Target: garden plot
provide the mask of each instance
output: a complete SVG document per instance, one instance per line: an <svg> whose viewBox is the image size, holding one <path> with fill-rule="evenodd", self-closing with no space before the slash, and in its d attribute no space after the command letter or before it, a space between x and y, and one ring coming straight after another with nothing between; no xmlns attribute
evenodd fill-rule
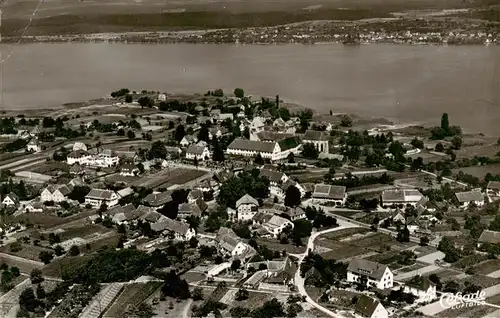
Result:
<svg viewBox="0 0 500 318"><path fill-rule="evenodd" d="M494 260L489 260L482 262L478 264L473 267L474 273L484 275L495 278L500 277L500 259L492 259Z"/></svg>

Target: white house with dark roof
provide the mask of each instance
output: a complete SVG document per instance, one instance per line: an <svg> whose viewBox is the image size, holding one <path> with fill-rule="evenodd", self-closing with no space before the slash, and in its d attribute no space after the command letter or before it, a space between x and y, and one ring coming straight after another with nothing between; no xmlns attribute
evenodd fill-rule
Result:
<svg viewBox="0 0 500 318"><path fill-rule="evenodd" d="M202 161L207 160L211 158L211 154L207 146L203 146L195 144L192 144L187 148L186 153L186 159L192 160L196 159Z"/></svg>
<svg viewBox="0 0 500 318"><path fill-rule="evenodd" d="M259 153L264 159L269 159L273 161L286 159L290 153L297 154L300 152L301 143L294 137L284 139L278 142L267 142L255 141L238 138L232 141L227 149L227 153L231 155L249 157L256 157Z"/></svg>
<svg viewBox="0 0 500 318"><path fill-rule="evenodd" d="M484 230L478 239L478 247L479 247L484 244L496 245L500 244L500 232L496 231L488 230Z"/></svg>
<svg viewBox="0 0 500 318"><path fill-rule="evenodd" d="M196 236L196 233L194 229L190 228L189 224L170 219L166 217L164 217L157 222L151 224L151 229L156 232L163 232L168 234L172 236L175 240L184 241L188 241L192 238Z"/></svg>
<svg viewBox="0 0 500 318"><path fill-rule="evenodd" d="M366 318L388 318L389 315L388 312L379 301L373 298L363 294L361 294L358 299L355 305L354 311L356 316Z"/></svg>
<svg viewBox="0 0 500 318"><path fill-rule="evenodd" d="M180 140L180 145L184 147L188 147L189 145L197 142L197 138L195 136L191 135L185 135L181 141Z"/></svg>
<svg viewBox="0 0 500 318"><path fill-rule="evenodd" d="M138 174L139 172L139 170L135 165L131 164L122 164L120 167L120 175L123 176L134 176Z"/></svg>
<svg viewBox="0 0 500 318"><path fill-rule="evenodd" d="M42 151L41 143L36 139L31 139L29 143L27 145L27 151L30 152L38 152Z"/></svg>
<svg viewBox="0 0 500 318"><path fill-rule="evenodd" d="M163 207L167 203L172 201L171 193L167 191L168 192L155 192L151 193L144 198L143 201L144 204L151 207L159 208Z"/></svg>
<svg viewBox="0 0 500 318"><path fill-rule="evenodd" d="M326 134L324 132L320 131L311 130L307 130L302 137L302 141L304 144L309 143L314 145L316 149L320 152L329 153L329 147L328 138Z"/></svg>
<svg viewBox="0 0 500 318"><path fill-rule="evenodd" d="M119 198L116 192L109 190L97 189L93 189L85 196L85 204L90 204L94 208L99 208L103 203L107 205L107 207L111 207L117 205Z"/></svg>
<svg viewBox="0 0 500 318"><path fill-rule="evenodd" d="M11 192L10 193L6 195L2 201L2 204L8 207L16 207L18 206L20 201L19 198L15 193Z"/></svg>
<svg viewBox="0 0 500 318"><path fill-rule="evenodd" d="M312 194L313 201L317 201L326 202L324 201L334 202L338 205L344 205L347 197L346 192L346 186L341 186L322 184L317 184L314 186L314 190Z"/></svg>
<svg viewBox="0 0 500 318"><path fill-rule="evenodd" d="M484 195L480 191L472 190L473 191L461 192L455 194L455 195L460 207L465 208L469 206L470 204L474 204L477 206L482 206L485 204Z"/></svg>
<svg viewBox="0 0 500 318"><path fill-rule="evenodd" d="M500 181L489 181L486 188L486 193L490 201L495 201L499 199L500 197Z"/></svg>
<svg viewBox="0 0 500 318"><path fill-rule="evenodd" d="M59 203L67 200L68 198L67 197L70 192L71 194L71 190L68 186L64 185L56 187L57 186L49 185L41 192L40 199L41 202L48 202L53 201L51 202Z"/></svg>
<svg viewBox="0 0 500 318"><path fill-rule="evenodd" d="M427 297L425 299L429 301L437 297L436 284L431 281L428 277L420 276L416 276L404 284L403 290L405 293L409 293L419 298Z"/></svg>
<svg viewBox="0 0 500 318"><path fill-rule="evenodd" d="M178 205L178 218L186 218L190 216L201 216L202 212L201 210L196 203L183 203Z"/></svg>
<svg viewBox="0 0 500 318"><path fill-rule="evenodd" d="M263 228L267 230L274 238L277 238L283 231L285 229L288 227L294 228L294 224L289 220L284 218L277 215L273 215L268 221L262 224Z"/></svg>
<svg viewBox="0 0 500 318"><path fill-rule="evenodd" d="M76 150L67 155L67 161L68 165L72 165L77 164L84 165L88 164L89 160L91 159L91 155L86 151L82 150Z"/></svg>
<svg viewBox="0 0 500 318"><path fill-rule="evenodd" d="M365 259L353 259L349 264L347 270L347 282L366 284L366 288L375 287L381 289L389 289L393 287L393 274L389 268L385 265L375 262L370 261Z"/></svg>
<svg viewBox="0 0 500 318"><path fill-rule="evenodd" d="M244 221L251 220L258 211L259 204L257 200L251 196L247 194L246 194L238 200L236 202L237 217L238 221Z"/></svg>
<svg viewBox="0 0 500 318"><path fill-rule="evenodd" d="M381 202L383 206L409 205L416 206L421 200L424 196L418 190L414 189L387 189L382 192L381 198Z"/></svg>

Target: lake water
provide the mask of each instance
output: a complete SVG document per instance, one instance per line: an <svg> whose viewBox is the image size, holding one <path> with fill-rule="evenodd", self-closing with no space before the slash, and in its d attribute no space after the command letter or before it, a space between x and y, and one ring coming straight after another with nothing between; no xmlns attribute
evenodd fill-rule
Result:
<svg viewBox="0 0 500 318"><path fill-rule="evenodd" d="M348 112L371 117L384 117L403 123L438 124L442 112L449 112L451 123L460 125L467 131L481 132L491 135L500 135L500 46L435 46L379 45L344 46L338 44L306 45L201 45L179 44L160 45L104 44L33 44L16 46L12 57L4 63L4 109L16 109L55 106L65 102L79 101L103 96L113 90L124 87L136 90L146 89L182 93L202 92L221 87L230 92L235 87L243 87L246 93L273 96L278 94L284 99L324 112ZM11 47L3 46L4 56Z"/></svg>

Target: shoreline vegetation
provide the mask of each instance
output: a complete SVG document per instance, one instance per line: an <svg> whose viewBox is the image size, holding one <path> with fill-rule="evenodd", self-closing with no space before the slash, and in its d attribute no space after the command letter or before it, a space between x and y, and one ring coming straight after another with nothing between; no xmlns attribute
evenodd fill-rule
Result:
<svg viewBox="0 0 500 318"><path fill-rule="evenodd" d="M493 7L421 10L395 12L394 8L376 9L327 9L288 11L252 12L238 13L201 11L119 14L113 13L91 14L62 14L34 19L27 34L22 32L26 22L23 18L5 18L1 29L3 43L38 43L91 42L148 43L208 43L281 44L298 43L307 44L330 43L358 44L367 43L418 44L500 44L500 7Z"/></svg>

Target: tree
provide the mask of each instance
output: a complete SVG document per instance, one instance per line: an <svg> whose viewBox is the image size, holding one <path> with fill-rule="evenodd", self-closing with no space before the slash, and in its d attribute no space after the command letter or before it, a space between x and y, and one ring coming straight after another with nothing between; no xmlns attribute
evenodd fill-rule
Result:
<svg viewBox="0 0 500 318"><path fill-rule="evenodd" d="M279 117L285 121L291 120L289 119L291 118L290 111L286 108L283 107L278 109L278 113Z"/></svg>
<svg viewBox="0 0 500 318"><path fill-rule="evenodd" d="M128 94L125 96L125 102L128 103L132 103L133 101L132 95Z"/></svg>
<svg viewBox="0 0 500 318"><path fill-rule="evenodd" d="M80 254L80 251L78 246L74 245L72 246L71 247L69 251L69 255L74 256L76 256Z"/></svg>
<svg viewBox="0 0 500 318"><path fill-rule="evenodd" d="M12 266L14 267L11 267L10 271L14 277L19 277L20 275L20 271L18 267Z"/></svg>
<svg viewBox="0 0 500 318"><path fill-rule="evenodd" d="M54 249L55 254L56 256L60 256L64 254L65 251L64 250L60 245L56 245Z"/></svg>
<svg viewBox="0 0 500 318"><path fill-rule="evenodd" d="M248 126L245 126L244 131L242 133L243 137L247 139L250 139L250 131Z"/></svg>
<svg viewBox="0 0 500 318"><path fill-rule="evenodd" d="M263 165L265 162L260 153L258 153L257 156L256 156L254 161L256 164Z"/></svg>
<svg viewBox="0 0 500 318"><path fill-rule="evenodd" d="M123 128L121 128L117 130L117 136L125 136L125 132Z"/></svg>
<svg viewBox="0 0 500 318"><path fill-rule="evenodd" d="M179 142L183 139L186 134L185 129L183 125L178 125L175 130L174 135L174 139L178 142Z"/></svg>
<svg viewBox="0 0 500 318"><path fill-rule="evenodd" d="M303 157L305 158L312 159L317 159L319 155L319 151L317 149L314 144L310 143L305 143L303 146L302 152L301 152Z"/></svg>
<svg viewBox="0 0 500 318"><path fill-rule="evenodd" d="M416 137L411 141L411 145L415 148L422 149L424 148L424 142Z"/></svg>
<svg viewBox="0 0 500 318"><path fill-rule="evenodd" d="M406 225L405 226L405 227L399 230L397 234L397 238L396 239L400 242L409 242L410 240L410 234L408 229Z"/></svg>
<svg viewBox="0 0 500 318"><path fill-rule="evenodd" d="M285 206L291 207L295 207L299 205L301 201L301 195L300 191L296 186L292 185L286 189L285 196Z"/></svg>
<svg viewBox="0 0 500 318"><path fill-rule="evenodd" d="M179 276L174 271L170 271L166 276L162 290L163 295L175 298L182 299L186 299L190 297L189 286L186 280L181 280Z"/></svg>
<svg viewBox="0 0 500 318"><path fill-rule="evenodd" d="M288 156L287 157L287 162L290 163L295 163L295 157L293 152L290 152Z"/></svg>
<svg viewBox="0 0 500 318"><path fill-rule="evenodd" d="M311 235L313 225L308 220L300 219L301 220L297 220L293 221L294 225L292 232L292 237L296 245L302 245L301 239L305 237L307 237Z"/></svg>
<svg viewBox="0 0 500 318"><path fill-rule="evenodd" d="M450 128L449 125L449 120L448 115L447 113L443 113L441 119L441 126L440 126L443 131L444 131L445 135L448 135L449 133Z"/></svg>
<svg viewBox="0 0 500 318"><path fill-rule="evenodd" d="M128 130L127 135L128 139L134 139L136 137L135 133L131 130Z"/></svg>
<svg viewBox="0 0 500 318"><path fill-rule="evenodd" d="M146 96L143 96L138 99L138 100L139 105L142 107L147 107L151 108L154 104L154 102L151 98Z"/></svg>
<svg viewBox="0 0 500 318"><path fill-rule="evenodd" d="M38 284L44 281L41 270L35 268L35 269L32 270L30 274L31 283L34 284Z"/></svg>
<svg viewBox="0 0 500 318"><path fill-rule="evenodd" d="M237 301L241 301L245 300L249 298L249 294L248 290L241 288L236 292L235 298Z"/></svg>
<svg viewBox="0 0 500 318"><path fill-rule="evenodd" d="M462 138L459 136L454 136L451 142L453 149L455 149L457 150L461 148L462 144Z"/></svg>
<svg viewBox="0 0 500 318"><path fill-rule="evenodd" d="M40 260L45 264L51 263L50 262L54 257L54 253L51 251L41 251L39 255Z"/></svg>
<svg viewBox="0 0 500 318"><path fill-rule="evenodd" d="M429 238L426 236L422 236L420 239L420 245L423 246L427 246L429 242Z"/></svg>
<svg viewBox="0 0 500 318"><path fill-rule="evenodd" d="M198 239L197 241L196 237L193 236L190 240L189 242L189 246L192 248L196 248L198 245Z"/></svg>
<svg viewBox="0 0 500 318"><path fill-rule="evenodd" d="M19 297L19 304L21 308L29 312L33 312L42 304L35 296L33 289L31 287L24 290Z"/></svg>
<svg viewBox="0 0 500 318"><path fill-rule="evenodd" d="M492 220L489 226L489 230L496 231L500 231L500 215L496 215L494 219L495 220Z"/></svg>
<svg viewBox="0 0 500 318"><path fill-rule="evenodd" d="M244 94L244 90L241 88L236 88L235 87L234 92L235 97L239 98L243 98L245 96Z"/></svg>
<svg viewBox="0 0 500 318"><path fill-rule="evenodd" d="M36 291L36 295L38 299L44 299L46 297L46 293L45 290L41 284L38 284Z"/></svg>
<svg viewBox="0 0 500 318"><path fill-rule="evenodd" d="M214 137L214 144L213 159L214 161L221 162L225 160L224 151L218 140Z"/></svg>
<svg viewBox="0 0 500 318"><path fill-rule="evenodd" d="M194 301L203 300L203 289L200 287L195 287L192 294L192 297Z"/></svg>
<svg viewBox="0 0 500 318"><path fill-rule="evenodd" d="M209 130L207 125L205 124L203 125L202 125L199 131L197 136L198 140L207 142L207 144L210 140Z"/></svg>
<svg viewBox="0 0 500 318"><path fill-rule="evenodd" d="M103 202L100 207L98 211L99 213L103 213L107 211L107 207L108 208L106 203L104 202Z"/></svg>
<svg viewBox="0 0 500 318"><path fill-rule="evenodd" d="M230 313L231 317L238 318L242 318L249 317L251 312L249 311L251 310L245 307L238 306L230 309Z"/></svg>
<svg viewBox="0 0 500 318"><path fill-rule="evenodd" d="M234 271L238 271L236 270L240 269L241 265L241 261L238 259L234 260L231 264L231 270Z"/></svg>
<svg viewBox="0 0 500 318"><path fill-rule="evenodd" d="M282 304L275 298L274 298L270 301L268 301L264 303L262 307L258 308L257 308L253 311L251 316L254 318L266 318L283 317L287 315L284 311Z"/></svg>
<svg viewBox="0 0 500 318"><path fill-rule="evenodd" d="M340 125L343 127L352 127L352 119L347 115L342 115L341 118Z"/></svg>
<svg viewBox="0 0 500 318"><path fill-rule="evenodd" d="M442 143L437 143L435 147L435 151L440 152L444 152L444 147Z"/></svg>

